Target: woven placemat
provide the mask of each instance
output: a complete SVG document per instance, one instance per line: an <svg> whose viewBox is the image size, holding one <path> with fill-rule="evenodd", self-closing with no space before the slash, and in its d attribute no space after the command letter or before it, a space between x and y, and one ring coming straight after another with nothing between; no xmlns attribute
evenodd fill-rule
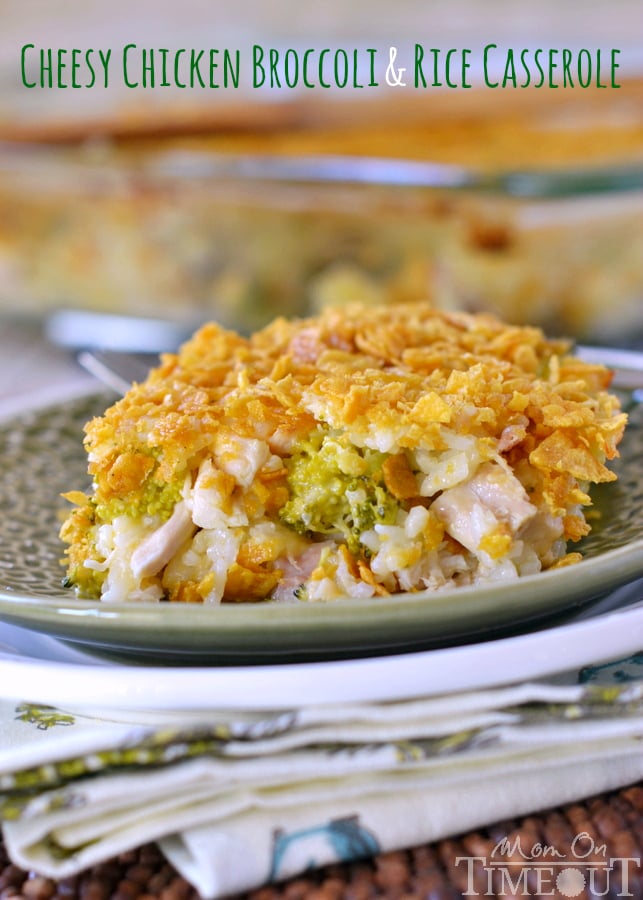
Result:
<svg viewBox="0 0 643 900"><path fill-rule="evenodd" d="M383 854L360 862L329 866L321 870L242 895L247 900L366 900L377 896L400 900L446 900L466 896L548 896L586 900L595 896L643 898L643 783L617 791L411 849ZM57 882L24 871L9 863L4 846L0 841L0 900L141 900L198 900L198 893L167 863L153 844L119 856L74 877ZM520 857L520 851L536 859L524 861Z"/></svg>

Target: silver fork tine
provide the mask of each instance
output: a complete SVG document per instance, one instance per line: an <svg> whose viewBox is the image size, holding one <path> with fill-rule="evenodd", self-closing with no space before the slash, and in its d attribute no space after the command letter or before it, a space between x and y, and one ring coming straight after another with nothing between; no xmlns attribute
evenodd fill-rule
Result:
<svg viewBox="0 0 643 900"><path fill-rule="evenodd" d="M140 382L144 381L151 367L158 362L158 356L143 354L139 355L107 350L82 351L77 358L80 365L102 383L121 394L125 394L134 382Z"/></svg>

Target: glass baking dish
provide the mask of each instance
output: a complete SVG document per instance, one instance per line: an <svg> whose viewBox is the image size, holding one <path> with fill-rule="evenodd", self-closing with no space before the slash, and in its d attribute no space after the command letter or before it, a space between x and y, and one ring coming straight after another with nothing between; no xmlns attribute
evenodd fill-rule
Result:
<svg viewBox="0 0 643 900"><path fill-rule="evenodd" d="M429 298L440 307L492 311L511 321L541 325L553 334L570 334L579 339L624 344L643 332L643 164L630 160L626 165L520 172L508 169L482 174L461 166L358 156L225 153L201 146L177 148L158 141L134 149L103 144L64 148L8 145L0 148L0 314L43 316L62 307L160 317L183 323L213 318L247 333L279 314L301 316L328 304L395 302Z"/></svg>

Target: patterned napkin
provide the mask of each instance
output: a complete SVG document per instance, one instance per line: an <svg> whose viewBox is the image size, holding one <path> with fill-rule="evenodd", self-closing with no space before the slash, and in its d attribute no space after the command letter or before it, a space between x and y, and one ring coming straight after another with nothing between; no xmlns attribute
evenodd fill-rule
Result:
<svg viewBox="0 0 643 900"><path fill-rule="evenodd" d="M15 864L55 878L65 877L147 841L156 840L169 859L204 897L220 896L252 888L320 865L414 845L643 779L643 653L611 665L585 670L552 683L536 683L420 700L232 714L102 713L101 719L84 711L0 702L3 738L0 750L0 807L7 849Z"/></svg>

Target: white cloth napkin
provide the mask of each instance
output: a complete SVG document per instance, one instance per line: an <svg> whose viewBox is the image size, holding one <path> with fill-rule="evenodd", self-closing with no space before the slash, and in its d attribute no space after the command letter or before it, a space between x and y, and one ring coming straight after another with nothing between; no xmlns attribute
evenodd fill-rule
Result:
<svg viewBox="0 0 643 900"><path fill-rule="evenodd" d="M422 843L631 783L643 778L643 654L593 672L591 683L572 683L576 672L554 684L538 683L410 701L232 714L102 713L100 719L84 710L65 710L0 702L3 739L0 751L0 807L7 850L16 864L54 878L65 877L148 841L157 840L167 857L204 897L220 896L252 888L321 865ZM600 673L612 680L607 685L594 682Z"/></svg>

